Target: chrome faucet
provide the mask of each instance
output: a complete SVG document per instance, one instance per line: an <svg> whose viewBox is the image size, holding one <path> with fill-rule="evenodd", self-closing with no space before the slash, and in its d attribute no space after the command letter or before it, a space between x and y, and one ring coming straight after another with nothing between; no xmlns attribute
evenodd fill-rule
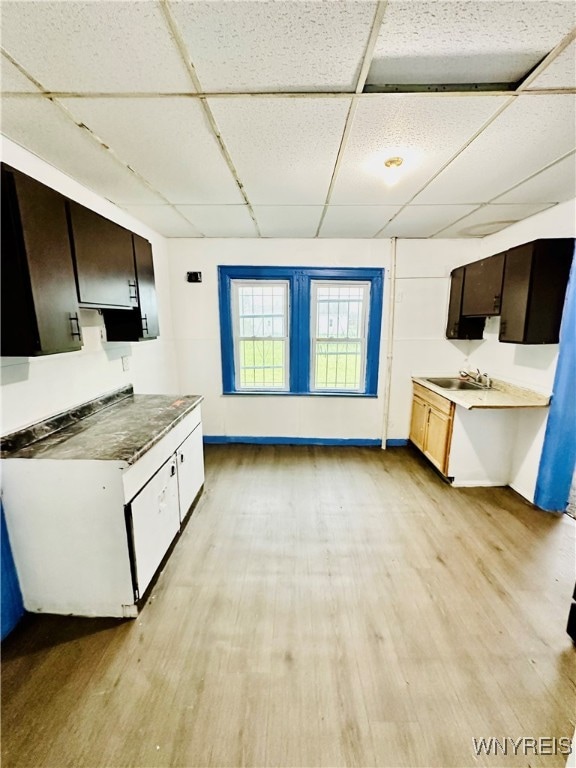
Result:
<svg viewBox="0 0 576 768"><path fill-rule="evenodd" d="M486 373L481 373L479 368L477 368L476 372L472 372L464 370L460 370L459 373L461 377L471 380L480 386L487 388L491 388L492 384L491 377Z"/></svg>

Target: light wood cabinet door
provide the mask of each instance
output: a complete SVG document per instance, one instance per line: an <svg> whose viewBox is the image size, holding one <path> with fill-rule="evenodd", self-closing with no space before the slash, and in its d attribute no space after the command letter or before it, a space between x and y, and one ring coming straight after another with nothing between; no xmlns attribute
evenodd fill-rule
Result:
<svg viewBox="0 0 576 768"><path fill-rule="evenodd" d="M452 427L452 417L435 409L431 406L428 410L427 425L425 436L424 454L444 475L447 470L450 442Z"/></svg>
<svg viewBox="0 0 576 768"><path fill-rule="evenodd" d="M427 418L429 405L419 398L414 395L412 406L412 411L410 431L410 439L420 450L424 450Z"/></svg>
<svg viewBox="0 0 576 768"><path fill-rule="evenodd" d="M431 462L443 474L447 476L455 403L415 382L413 395L410 434L410 440Z"/></svg>

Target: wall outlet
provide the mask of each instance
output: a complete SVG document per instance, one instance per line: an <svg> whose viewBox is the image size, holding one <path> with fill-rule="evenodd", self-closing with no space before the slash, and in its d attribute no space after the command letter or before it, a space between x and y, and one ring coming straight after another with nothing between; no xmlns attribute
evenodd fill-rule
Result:
<svg viewBox="0 0 576 768"><path fill-rule="evenodd" d="M123 371L128 371L130 368L130 358L127 356L122 356L121 361L122 359L122 367Z"/></svg>

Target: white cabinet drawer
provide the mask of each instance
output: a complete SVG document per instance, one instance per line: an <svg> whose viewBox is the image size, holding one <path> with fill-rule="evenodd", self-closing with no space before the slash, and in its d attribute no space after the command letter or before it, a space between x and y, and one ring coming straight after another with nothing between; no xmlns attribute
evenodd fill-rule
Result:
<svg viewBox="0 0 576 768"><path fill-rule="evenodd" d="M180 527L180 520L176 464L175 457L164 464L137 496L132 501L130 505L133 550L136 582L140 598L149 584L164 556Z"/></svg>

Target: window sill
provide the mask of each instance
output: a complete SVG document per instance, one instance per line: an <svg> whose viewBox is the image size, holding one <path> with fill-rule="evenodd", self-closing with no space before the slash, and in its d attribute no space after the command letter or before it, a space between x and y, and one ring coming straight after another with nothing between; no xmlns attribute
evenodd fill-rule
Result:
<svg viewBox="0 0 576 768"><path fill-rule="evenodd" d="M222 396L238 396L242 397L249 396L272 396L276 397L280 396L291 397L328 397L333 398L337 397L350 398L361 398L378 399L378 393L363 393L338 391L296 392L265 390L255 390L253 391L223 391Z"/></svg>

